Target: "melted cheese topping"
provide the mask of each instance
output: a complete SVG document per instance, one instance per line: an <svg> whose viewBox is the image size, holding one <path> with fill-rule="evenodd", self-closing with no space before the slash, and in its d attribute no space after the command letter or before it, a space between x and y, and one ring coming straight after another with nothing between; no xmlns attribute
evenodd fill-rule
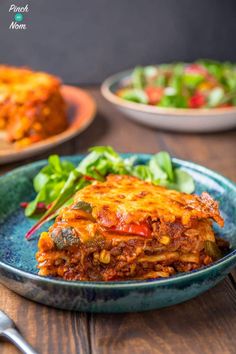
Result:
<svg viewBox="0 0 236 354"><path fill-rule="evenodd" d="M95 182L81 190L75 195L75 203L82 201L90 204L92 208L92 216L102 226L109 228L121 223L127 224L134 223L141 223L149 218L153 221L161 219L165 222L174 222L177 218L184 225L190 224L192 220L196 220L212 218L222 227L224 222L219 212L218 203L211 198L207 193L202 193L202 196L192 195L168 189L145 182L134 177L123 175L110 175L105 182Z"/></svg>

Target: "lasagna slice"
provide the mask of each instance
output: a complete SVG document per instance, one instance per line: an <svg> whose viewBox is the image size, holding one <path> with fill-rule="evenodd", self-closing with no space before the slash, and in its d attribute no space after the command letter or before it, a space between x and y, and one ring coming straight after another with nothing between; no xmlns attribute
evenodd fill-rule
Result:
<svg viewBox="0 0 236 354"><path fill-rule="evenodd" d="M184 272L193 270L209 264L220 257L220 250L212 228L213 220L221 226L225 223L219 213L218 204L208 194L203 192L201 196L187 194L157 186L130 176L122 175L109 175L105 182L95 182L81 190L76 194L72 205L62 209L54 224L49 228L48 232L43 232L40 237L36 257L38 262L39 274L43 276L55 276L70 280L108 281L115 280L140 279L167 277L178 272ZM225 247L225 243L221 239L220 246Z"/></svg>
<svg viewBox="0 0 236 354"><path fill-rule="evenodd" d="M58 134L65 130L68 125L66 110L66 105L61 93L61 85L60 80L56 77L43 72L36 72L26 68L22 68L12 67L4 65L0 65L0 129L6 130L7 139L18 147L24 147L33 143L47 138L53 135Z"/></svg>

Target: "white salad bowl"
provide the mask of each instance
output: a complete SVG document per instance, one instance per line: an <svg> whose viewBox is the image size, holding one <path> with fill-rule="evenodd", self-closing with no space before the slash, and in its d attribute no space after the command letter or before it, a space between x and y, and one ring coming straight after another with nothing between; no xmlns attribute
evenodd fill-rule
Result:
<svg viewBox="0 0 236 354"><path fill-rule="evenodd" d="M116 94L117 90L126 86L130 81L131 74L133 70L129 70L112 76L108 78L102 83L101 90L103 96L119 110L131 119L143 124L154 127L171 131L188 132L214 132L224 130L228 130L236 127L236 107L194 109L186 108L170 108L160 107L137 103L126 100L117 96Z"/></svg>

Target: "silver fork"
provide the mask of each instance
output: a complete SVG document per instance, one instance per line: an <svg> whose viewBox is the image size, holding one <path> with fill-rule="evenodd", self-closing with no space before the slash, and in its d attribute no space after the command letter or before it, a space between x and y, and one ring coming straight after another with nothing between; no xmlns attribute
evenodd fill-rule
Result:
<svg viewBox="0 0 236 354"><path fill-rule="evenodd" d="M10 341L16 345L22 352L22 353L29 354L38 354L25 340L17 330L14 323L4 312L0 310L0 337L4 338Z"/></svg>

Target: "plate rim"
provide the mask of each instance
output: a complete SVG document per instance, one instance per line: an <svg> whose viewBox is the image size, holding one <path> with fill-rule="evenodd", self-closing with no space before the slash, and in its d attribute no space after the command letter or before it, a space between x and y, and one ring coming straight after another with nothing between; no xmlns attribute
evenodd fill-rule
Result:
<svg viewBox="0 0 236 354"><path fill-rule="evenodd" d="M204 267L204 268L184 273L179 273L168 278L164 278L140 280L114 281L110 282L94 281L96 282L84 281L70 281L48 277L44 277L34 273L25 271L10 265L0 260L0 268L28 279L47 284L52 284L62 286L81 288L94 288L98 289L123 288L131 288L135 286L140 287L146 287L162 285L168 285L175 284L182 281L191 279L198 275L203 275L211 269L218 270L223 265L228 266L226 265L236 261L236 248L219 260L210 265ZM232 189L233 189L236 194L236 183L224 176L206 167L193 162L176 158L172 158L173 163L196 171L222 183ZM8 176L26 168L33 168L42 166L48 160L44 159L18 167L0 177L0 181ZM140 156L142 158L149 158L154 154L134 153L122 153L119 155L126 157L134 155ZM75 160L79 158L83 158L86 154L78 154L74 155L69 155L61 157L65 159L71 158Z"/></svg>
<svg viewBox="0 0 236 354"><path fill-rule="evenodd" d="M220 115L224 114L227 117L233 113L236 113L236 106L231 107L213 108L200 108L196 109L192 108L182 108L166 107L162 107L154 106L146 104L132 102L121 98L112 92L111 86L115 84L119 84L120 81L124 79L129 78L134 68L133 68L115 74L110 76L103 81L100 88L102 95L110 102L118 106L136 111L145 113L169 115L174 116L176 115L184 117L188 117L189 115L198 117L207 115L209 117L213 117L216 115Z"/></svg>

